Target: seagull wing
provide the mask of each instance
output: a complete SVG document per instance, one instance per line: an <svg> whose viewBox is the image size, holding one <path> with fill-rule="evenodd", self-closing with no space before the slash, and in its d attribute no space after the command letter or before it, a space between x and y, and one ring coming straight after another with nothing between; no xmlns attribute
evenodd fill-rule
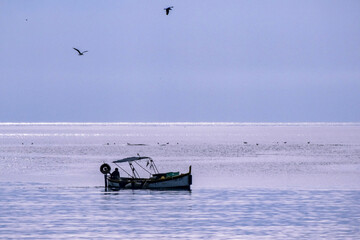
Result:
<svg viewBox="0 0 360 240"><path fill-rule="evenodd" d="M75 50L80 54L81 54L80 50L76 49L77 48L72 48Z"/></svg>
<svg viewBox="0 0 360 240"><path fill-rule="evenodd" d="M83 51L82 53L89 52L87 51Z"/></svg>
<svg viewBox="0 0 360 240"><path fill-rule="evenodd" d="M168 7L166 10L166 15L168 15L170 10Z"/></svg>

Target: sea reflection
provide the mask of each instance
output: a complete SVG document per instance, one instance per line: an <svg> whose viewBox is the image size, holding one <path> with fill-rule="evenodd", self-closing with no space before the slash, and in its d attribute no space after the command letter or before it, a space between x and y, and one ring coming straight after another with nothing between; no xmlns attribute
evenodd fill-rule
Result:
<svg viewBox="0 0 360 240"><path fill-rule="evenodd" d="M0 238L25 238L29 235L33 238L52 238L57 239L80 238L101 238L108 237L124 239L165 238L179 238L183 239L206 238L237 239L241 238L280 239L294 238L303 239L315 239L320 236L332 239L352 239L360 234L358 226L360 225L360 208L358 202L360 191L341 191L335 190L323 191L300 191L269 189L196 189L189 191L122 190L105 192L104 188L96 187L61 187L31 184L23 186L9 184L0 186Z"/></svg>

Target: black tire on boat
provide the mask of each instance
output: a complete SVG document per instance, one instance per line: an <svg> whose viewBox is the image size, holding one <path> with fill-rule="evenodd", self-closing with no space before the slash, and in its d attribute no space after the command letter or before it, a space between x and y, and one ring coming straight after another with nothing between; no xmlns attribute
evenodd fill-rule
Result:
<svg viewBox="0 0 360 240"><path fill-rule="evenodd" d="M111 169L110 165L106 163L105 163L101 165L100 168L101 173L106 174L110 173Z"/></svg>

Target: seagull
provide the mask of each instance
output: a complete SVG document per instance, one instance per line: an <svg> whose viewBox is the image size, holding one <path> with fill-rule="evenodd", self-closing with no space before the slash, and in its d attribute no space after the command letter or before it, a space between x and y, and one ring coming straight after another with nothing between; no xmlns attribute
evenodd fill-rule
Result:
<svg viewBox="0 0 360 240"><path fill-rule="evenodd" d="M85 52L89 52L88 51L84 51L82 52L79 50L75 48L72 48L77 51L79 56L83 55Z"/></svg>
<svg viewBox="0 0 360 240"><path fill-rule="evenodd" d="M168 15L170 11L171 9L172 11L173 6L166 8L163 9L166 10L166 15Z"/></svg>

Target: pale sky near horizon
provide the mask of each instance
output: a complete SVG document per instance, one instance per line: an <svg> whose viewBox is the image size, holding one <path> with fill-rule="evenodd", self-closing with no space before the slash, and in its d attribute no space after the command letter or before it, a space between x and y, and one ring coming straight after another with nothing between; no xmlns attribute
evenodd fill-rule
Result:
<svg viewBox="0 0 360 240"><path fill-rule="evenodd" d="M0 0L0 122L226 122L360 122L360 1L354 0L337 1L327 0L310 1L214 0L155 0L68 0L38 1L32 0ZM90 51L79 57L73 47ZM167 17L164 7L175 6Z"/></svg>

